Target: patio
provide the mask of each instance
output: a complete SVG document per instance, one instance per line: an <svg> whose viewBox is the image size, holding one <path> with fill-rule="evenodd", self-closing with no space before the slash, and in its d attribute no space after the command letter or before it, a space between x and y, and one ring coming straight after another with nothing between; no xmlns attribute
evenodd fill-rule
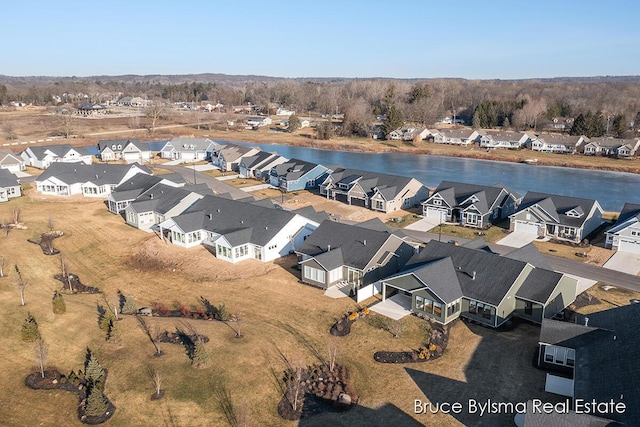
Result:
<svg viewBox="0 0 640 427"><path fill-rule="evenodd" d="M411 297L401 294L396 294L370 307L370 310L395 320L399 320L411 313L411 304L412 300Z"/></svg>

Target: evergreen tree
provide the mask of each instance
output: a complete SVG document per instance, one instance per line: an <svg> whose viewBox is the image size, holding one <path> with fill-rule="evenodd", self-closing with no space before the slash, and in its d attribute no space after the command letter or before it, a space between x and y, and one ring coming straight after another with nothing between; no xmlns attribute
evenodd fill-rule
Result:
<svg viewBox="0 0 640 427"><path fill-rule="evenodd" d="M614 117L609 131L610 134L615 136L615 137L619 138L623 137L623 135L627 130L627 122L625 114L619 114Z"/></svg>
<svg viewBox="0 0 640 427"><path fill-rule="evenodd" d="M224 303L221 303L217 309L216 312L216 318L221 321L228 321L229 319L229 314Z"/></svg>
<svg viewBox="0 0 640 427"><path fill-rule="evenodd" d="M510 122L508 117L505 117L502 125L503 129L509 129L511 126Z"/></svg>
<svg viewBox="0 0 640 427"><path fill-rule="evenodd" d="M108 409L108 405L103 393L101 389L94 384L89 384L87 390L86 402L85 411L86 415L99 417L105 415Z"/></svg>
<svg viewBox="0 0 640 427"><path fill-rule="evenodd" d="M287 128L287 132L291 133L296 131L296 130L300 129L301 125L301 122L297 115L293 114L289 116Z"/></svg>
<svg viewBox="0 0 640 427"><path fill-rule="evenodd" d="M199 338L197 338L194 344L195 346L193 353L191 362L193 366L198 367L203 367L207 365L210 359L210 355L206 349L203 341Z"/></svg>
<svg viewBox="0 0 640 427"><path fill-rule="evenodd" d="M385 119L382 123L382 128L385 136L391 132L401 127L404 123L404 119L402 114L400 110L395 107L395 105L392 105L389 110Z"/></svg>
<svg viewBox="0 0 640 427"><path fill-rule="evenodd" d="M85 366L85 378L87 382L92 384L101 388L104 384L105 375L105 371L89 347L86 351Z"/></svg>
<svg viewBox="0 0 640 427"><path fill-rule="evenodd" d="M479 110L476 107L472 120L472 124L473 128L477 129L482 128L482 123Z"/></svg>
<svg viewBox="0 0 640 427"><path fill-rule="evenodd" d="M331 122L327 121L324 121L319 123L316 127L316 135L317 139L324 140L328 140L332 138L334 133L333 126Z"/></svg>
<svg viewBox="0 0 640 427"><path fill-rule="evenodd" d="M23 341L28 342L33 342L41 337L39 332L38 325L35 319L31 313L28 313L28 315L24 322L22 326L21 335Z"/></svg>
<svg viewBox="0 0 640 427"><path fill-rule="evenodd" d="M126 295L128 296L124 297L124 302L121 309L121 312L125 314L137 314L138 310L138 309L132 296Z"/></svg>
<svg viewBox="0 0 640 427"><path fill-rule="evenodd" d="M105 308L102 308L104 311L99 321L99 326L101 330L108 334L111 326L110 325L115 322L116 319L114 314L110 309L109 307Z"/></svg>
<svg viewBox="0 0 640 427"><path fill-rule="evenodd" d="M573 124L569 132L570 135L587 135L588 129L585 116L581 112L574 120Z"/></svg>
<svg viewBox="0 0 640 427"><path fill-rule="evenodd" d="M63 297L62 293L55 291L53 297L52 301L53 309L54 314L64 314L66 311L66 304Z"/></svg>

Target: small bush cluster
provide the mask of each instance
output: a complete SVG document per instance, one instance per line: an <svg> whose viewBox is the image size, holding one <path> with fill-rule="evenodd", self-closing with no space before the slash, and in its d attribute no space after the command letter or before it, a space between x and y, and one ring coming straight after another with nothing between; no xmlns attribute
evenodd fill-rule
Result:
<svg viewBox="0 0 640 427"><path fill-rule="evenodd" d="M63 297L62 293L56 290L53 295L52 302L53 310L54 314L64 314L66 311L66 304Z"/></svg>
<svg viewBox="0 0 640 427"><path fill-rule="evenodd" d="M40 334L37 322L34 316L29 312L22 326L21 333L21 337L23 341L28 342L34 342L41 337Z"/></svg>

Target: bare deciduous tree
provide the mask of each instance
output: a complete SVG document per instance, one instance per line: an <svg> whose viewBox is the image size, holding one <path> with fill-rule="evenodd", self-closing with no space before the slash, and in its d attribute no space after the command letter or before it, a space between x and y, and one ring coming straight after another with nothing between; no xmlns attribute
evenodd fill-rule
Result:
<svg viewBox="0 0 640 427"><path fill-rule="evenodd" d="M13 224L19 224L20 220L21 212L20 208L16 207L14 207L12 212L13 220Z"/></svg>
<svg viewBox="0 0 640 427"><path fill-rule="evenodd" d="M4 271L5 261L4 257L0 257L0 277L4 277L5 276Z"/></svg>
<svg viewBox="0 0 640 427"><path fill-rule="evenodd" d="M147 372L154 388L155 392L155 396L157 397L161 396L162 392L161 387L162 382L161 381L161 377L157 370L155 369L150 365L148 365L147 368Z"/></svg>
<svg viewBox="0 0 640 427"><path fill-rule="evenodd" d="M246 405L241 405L238 407L235 403L231 394L227 387L223 385L216 385L215 389L215 393L218 405L225 417L230 427L243 427L248 426L248 409Z"/></svg>
<svg viewBox="0 0 640 427"><path fill-rule="evenodd" d="M55 222L52 216L50 215L48 218L47 222L47 226L50 231L53 231L55 227Z"/></svg>
<svg viewBox="0 0 640 427"><path fill-rule="evenodd" d="M62 254L60 254L60 260L61 274L63 279L66 280L68 286L71 293L72 292L73 294L73 289L72 284L71 275L69 272L69 267L67 262L64 258Z"/></svg>
<svg viewBox="0 0 640 427"><path fill-rule="evenodd" d="M336 364L338 353L337 341L334 339L329 339L327 346L327 364L330 372L334 371Z"/></svg>
<svg viewBox="0 0 640 427"><path fill-rule="evenodd" d="M154 100L150 106L145 109L145 116L151 120L151 124L150 131L153 133L155 130L157 121L163 118L166 113L165 108L159 100Z"/></svg>
<svg viewBox="0 0 640 427"><path fill-rule="evenodd" d="M58 132L66 139L70 138L74 134L76 127L76 123L77 119L71 112L65 112L67 113L62 113L55 116L56 118L58 128Z"/></svg>
<svg viewBox="0 0 640 427"><path fill-rule="evenodd" d="M144 318L140 315L139 314L135 316L137 321L140 328L145 334L151 342L155 349L155 355L157 356L161 356L162 354L151 331L151 330L148 325Z"/></svg>
<svg viewBox="0 0 640 427"><path fill-rule="evenodd" d="M44 369L47 361L48 353L48 347L44 341L40 336L35 342L35 352L36 360L39 365L42 378L45 378Z"/></svg>
<svg viewBox="0 0 640 427"><path fill-rule="evenodd" d="M25 290L28 284L28 282L22 278L22 276L17 265L14 265L14 281L20 293L21 299L21 305L24 306L25 304Z"/></svg>

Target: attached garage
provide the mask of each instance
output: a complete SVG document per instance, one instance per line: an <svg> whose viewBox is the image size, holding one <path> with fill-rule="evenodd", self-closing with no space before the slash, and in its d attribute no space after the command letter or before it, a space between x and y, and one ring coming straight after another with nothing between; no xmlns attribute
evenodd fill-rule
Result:
<svg viewBox="0 0 640 427"><path fill-rule="evenodd" d="M540 235L541 224L523 221L515 221L514 231L537 235Z"/></svg>
<svg viewBox="0 0 640 427"><path fill-rule="evenodd" d="M340 193L335 195L335 200L344 203L348 203L348 196L345 194L340 194Z"/></svg>
<svg viewBox="0 0 640 427"><path fill-rule="evenodd" d="M636 240L626 239L622 237L619 240L618 251L632 253L636 254L640 254L640 241Z"/></svg>
<svg viewBox="0 0 640 427"><path fill-rule="evenodd" d="M367 207L367 203L366 199L352 198L351 199L351 205L363 207Z"/></svg>
<svg viewBox="0 0 640 427"><path fill-rule="evenodd" d="M440 209L436 208L428 207L425 212L425 216L429 218L433 218L446 221L447 219L447 210L445 209Z"/></svg>

